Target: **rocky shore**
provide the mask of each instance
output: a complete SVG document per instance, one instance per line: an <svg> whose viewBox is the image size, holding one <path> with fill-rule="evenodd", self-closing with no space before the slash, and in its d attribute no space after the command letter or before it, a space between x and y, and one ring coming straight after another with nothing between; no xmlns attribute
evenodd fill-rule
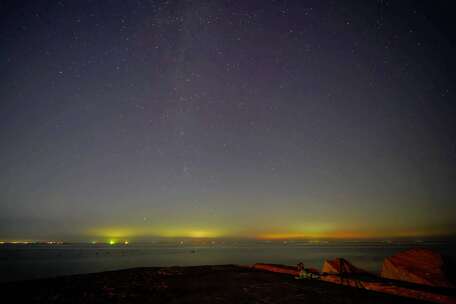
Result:
<svg viewBox="0 0 456 304"><path fill-rule="evenodd" d="M363 289L357 289L319 280L297 280L291 275L276 273L250 267L230 265L212 266L147 268L139 268L99 273L78 275L28 281L5 283L0 285L1 294L6 303L311 303L315 304L322 303L425 303L417 300L379 293Z"/></svg>

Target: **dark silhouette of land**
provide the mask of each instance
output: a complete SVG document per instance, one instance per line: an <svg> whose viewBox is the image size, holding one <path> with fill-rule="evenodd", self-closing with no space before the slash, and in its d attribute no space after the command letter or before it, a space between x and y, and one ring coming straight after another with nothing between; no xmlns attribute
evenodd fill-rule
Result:
<svg viewBox="0 0 456 304"><path fill-rule="evenodd" d="M297 280L293 276L245 267L230 265L215 266L144 268L138 268L90 274L76 275L55 278L5 283L0 285L3 299L8 299L7 303L301 303L367 303L371 304L382 303L426 303L421 301L338 285L318 280Z"/></svg>

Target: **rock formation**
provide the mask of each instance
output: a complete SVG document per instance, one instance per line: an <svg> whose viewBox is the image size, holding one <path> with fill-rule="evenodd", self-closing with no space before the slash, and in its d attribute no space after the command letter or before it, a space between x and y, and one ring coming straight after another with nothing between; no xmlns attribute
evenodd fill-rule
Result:
<svg viewBox="0 0 456 304"><path fill-rule="evenodd" d="M368 274L368 272L355 266L346 260L342 258L337 258L333 260L325 260L322 270L323 273L338 274Z"/></svg>
<svg viewBox="0 0 456 304"><path fill-rule="evenodd" d="M386 258L384 261L381 272L381 277L391 279L404 281L413 283L438 287L454 287L454 284L450 282L448 275L450 270L441 254L428 249L415 248L400 252L393 256Z"/></svg>

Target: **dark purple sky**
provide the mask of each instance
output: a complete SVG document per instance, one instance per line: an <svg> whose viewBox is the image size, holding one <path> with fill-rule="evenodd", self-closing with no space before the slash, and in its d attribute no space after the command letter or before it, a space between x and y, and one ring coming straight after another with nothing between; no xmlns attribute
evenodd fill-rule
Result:
<svg viewBox="0 0 456 304"><path fill-rule="evenodd" d="M232 237L339 237L441 235L455 233L456 210L455 63L455 34L450 1L328 1L2 1L0 28L0 240L142 238L157 236Z"/></svg>

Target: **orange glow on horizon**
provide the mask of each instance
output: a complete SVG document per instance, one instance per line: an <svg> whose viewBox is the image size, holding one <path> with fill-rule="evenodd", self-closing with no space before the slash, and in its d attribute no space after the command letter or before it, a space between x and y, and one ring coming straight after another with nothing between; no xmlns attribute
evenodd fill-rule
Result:
<svg viewBox="0 0 456 304"><path fill-rule="evenodd" d="M274 233L275 232L261 234L257 236L258 239L269 240L302 239L359 239L382 238L409 237L429 237L447 235L441 231L426 231L428 232L420 231L401 231L397 232L383 231L330 231L332 232L312 233L286 232Z"/></svg>

